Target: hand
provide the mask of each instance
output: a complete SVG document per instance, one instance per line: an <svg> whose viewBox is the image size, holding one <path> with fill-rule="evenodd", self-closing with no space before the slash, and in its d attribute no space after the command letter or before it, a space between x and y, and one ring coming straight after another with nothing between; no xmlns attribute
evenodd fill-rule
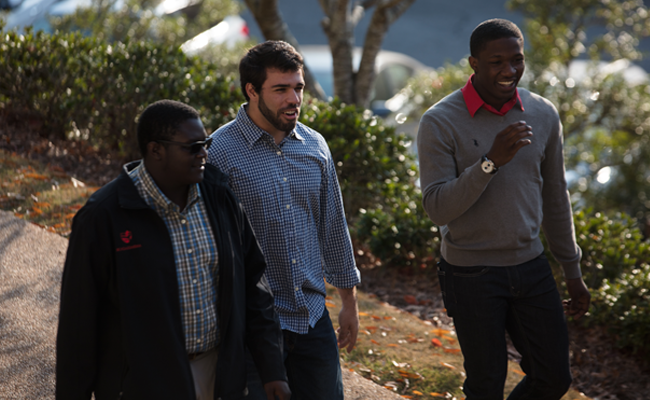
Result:
<svg viewBox="0 0 650 400"><path fill-rule="evenodd" d="M518 151L523 147L532 143L528 137L532 136L532 128L525 123L525 121L520 121L510 125L497 134L490 150L487 154L487 158L493 162L497 168L502 166L510 162Z"/></svg>
<svg viewBox="0 0 650 400"><path fill-rule="evenodd" d="M564 300L563 305L565 309L565 313L577 320L583 316L588 310L591 296L582 278L576 278L572 279L568 279L566 283L570 298L569 300Z"/></svg>
<svg viewBox="0 0 650 400"><path fill-rule="evenodd" d="M268 400L274 400L277 398L281 400L290 400L291 396L291 392L288 385L286 381L277 380L279 381L272 381L264 384L264 389L266 393Z"/></svg>
<svg viewBox="0 0 650 400"><path fill-rule="evenodd" d="M340 295L342 299L342 307L338 316L339 328L337 329L338 337L338 348L346 348L348 353L352 351L356 343L359 329L359 324L358 307L356 299L356 288L349 289L338 289Z"/></svg>

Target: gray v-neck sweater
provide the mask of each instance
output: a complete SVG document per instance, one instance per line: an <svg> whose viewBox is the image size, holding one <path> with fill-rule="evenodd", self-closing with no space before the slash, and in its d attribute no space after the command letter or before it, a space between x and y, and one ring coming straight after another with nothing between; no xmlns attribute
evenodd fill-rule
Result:
<svg viewBox="0 0 650 400"><path fill-rule="evenodd" d="M543 252L543 246L539 237L540 227L544 230L551 252L563 267L566 279L581 277L579 265L581 252L576 243L570 202L565 177L562 128L556 109L547 99L520 88L519 93L525 112L516 106L504 116L499 116L482 108L471 118L460 89L455 91L430 108L421 118L417 140L424 208L432 221L441 228L442 241L441 252L446 261L457 266L512 266L531 260ZM497 174L487 174L481 170L480 158L490 150L496 135L510 124L522 120L532 127L532 144L522 147L509 163L499 168Z"/></svg>

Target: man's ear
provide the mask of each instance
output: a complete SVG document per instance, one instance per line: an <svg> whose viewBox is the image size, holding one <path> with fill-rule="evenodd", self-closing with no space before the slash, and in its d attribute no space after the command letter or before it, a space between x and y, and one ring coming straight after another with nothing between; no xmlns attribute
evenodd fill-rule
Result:
<svg viewBox="0 0 650 400"><path fill-rule="evenodd" d="M470 65L474 72L475 73L477 72L478 66L478 59L474 57L470 56L468 59Z"/></svg>
<svg viewBox="0 0 650 400"><path fill-rule="evenodd" d="M163 145L157 142L153 141L152 141L147 144L147 156L153 160L160 160L162 159L164 155L165 149Z"/></svg>
<svg viewBox="0 0 650 400"><path fill-rule="evenodd" d="M249 98L253 99L254 97L256 100L259 94L255 89L252 83L250 83L250 82L246 84L245 88Z"/></svg>

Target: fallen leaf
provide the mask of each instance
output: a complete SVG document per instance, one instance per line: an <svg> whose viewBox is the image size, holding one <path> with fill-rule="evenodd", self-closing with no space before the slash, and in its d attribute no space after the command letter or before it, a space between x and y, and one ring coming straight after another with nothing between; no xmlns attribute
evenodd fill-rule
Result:
<svg viewBox="0 0 650 400"><path fill-rule="evenodd" d="M331 300L334 298L331 296L326 296L325 299L327 300Z"/></svg>
<svg viewBox="0 0 650 400"><path fill-rule="evenodd" d="M359 316L369 316L369 314L365 312L359 312Z"/></svg>
<svg viewBox="0 0 650 400"><path fill-rule="evenodd" d="M429 394L434 397L446 397L446 395L441 393L434 392L430 392Z"/></svg>
<svg viewBox="0 0 650 400"><path fill-rule="evenodd" d="M39 180L46 180L49 178L45 176L37 173L33 173L29 172L24 174L25 177L34 179Z"/></svg>
<svg viewBox="0 0 650 400"><path fill-rule="evenodd" d="M452 365L444 362L441 362L441 365L449 369L454 370L457 368Z"/></svg>
<svg viewBox="0 0 650 400"><path fill-rule="evenodd" d="M401 395L401 397L411 399L413 398L413 396L407 395Z"/></svg>
<svg viewBox="0 0 650 400"><path fill-rule="evenodd" d="M330 307L331 308L336 307L336 304L326 301L325 303L326 307Z"/></svg>
<svg viewBox="0 0 650 400"><path fill-rule="evenodd" d="M439 328L429 331L435 335L441 337L445 335L450 333L450 331Z"/></svg>
<svg viewBox="0 0 650 400"><path fill-rule="evenodd" d="M378 316L374 315L372 315L371 318L377 320L381 320L382 318Z"/></svg>
<svg viewBox="0 0 650 400"><path fill-rule="evenodd" d="M391 343L391 344L386 345L389 347L399 347L399 345Z"/></svg>
<svg viewBox="0 0 650 400"><path fill-rule="evenodd" d="M413 305L417 305L419 303L413 295L405 295L404 297L404 301L409 304Z"/></svg>
<svg viewBox="0 0 650 400"><path fill-rule="evenodd" d="M65 215L65 219L70 219L75 218L73 217L77 214L73 213L69 213Z"/></svg>
<svg viewBox="0 0 650 400"><path fill-rule="evenodd" d="M461 352L461 349L453 348L444 348L444 352L453 354L457 354Z"/></svg>
<svg viewBox="0 0 650 400"><path fill-rule="evenodd" d="M454 344L456 341L456 339L448 336L442 336L442 338L448 341L452 344Z"/></svg>
<svg viewBox="0 0 650 400"><path fill-rule="evenodd" d="M423 393L419 391L415 390L413 390L412 393L418 395L423 395Z"/></svg>
<svg viewBox="0 0 650 400"><path fill-rule="evenodd" d="M393 320L396 318L389 316L384 316L383 319L386 320Z"/></svg>
<svg viewBox="0 0 650 400"><path fill-rule="evenodd" d="M434 339L431 339L431 344L436 347L442 347L442 344L440 340L436 338L432 338Z"/></svg>
<svg viewBox="0 0 650 400"><path fill-rule="evenodd" d="M34 202L34 206L36 206L42 208L46 208L51 207L51 204L47 202L40 202L36 201L38 202Z"/></svg>
<svg viewBox="0 0 650 400"><path fill-rule="evenodd" d="M516 374L523 376L526 376L526 374L522 371L514 369L511 369L509 370Z"/></svg>
<svg viewBox="0 0 650 400"><path fill-rule="evenodd" d="M380 343L373 339L371 339L371 341L373 344L380 345Z"/></svg>

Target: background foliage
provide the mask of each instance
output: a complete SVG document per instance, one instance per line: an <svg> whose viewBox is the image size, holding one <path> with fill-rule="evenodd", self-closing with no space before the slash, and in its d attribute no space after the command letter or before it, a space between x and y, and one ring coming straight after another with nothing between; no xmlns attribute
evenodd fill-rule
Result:
<svg viewBox="0 0 650 400"><path fill-rule="evenodd" d="M126 159L138 158L135 136L136 118L146 105L163 98L175 99L190 104L200 111L207 130L215 129L233 118L243 98L232 75L222 75L219 69L198 58L188 58L178 48L157 44L149 41L119 42L110 43L76 33L61 33L52 35L27 31L23 36L13 32L3 32L0 44L0 58L6 61L0 72L0 109L8 120L26 120L32 125L42 126L41 133L59 138L83 139L100 148L118 149Z"/></svg>

